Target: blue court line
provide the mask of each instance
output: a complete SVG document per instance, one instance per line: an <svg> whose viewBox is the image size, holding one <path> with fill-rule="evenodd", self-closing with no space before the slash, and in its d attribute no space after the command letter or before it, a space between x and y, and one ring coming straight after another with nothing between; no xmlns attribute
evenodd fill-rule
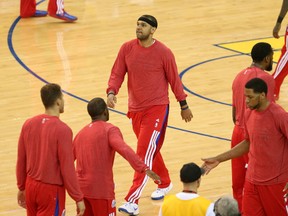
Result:
<svg viewBox="0 0 288 216"><path fill-rule="evenodd" d="M210 62L220 60L227 58L229 58L239 56L244 54L242 53L238 54L237 54L226 56L224 56L212 59L207 60L196 64L191 66L184 70L179 74L181 81L186 72L187 72L193 68L200 65ZM183 84L185 90L191 94L201 98L212 102L217 103L228 106L232 106L231 104L219 101L205 97L192 91Z"/></svg>
<svg viewBox="0 0 288 216"><path fill-rule="evenodd" d="M244 55L249 56L251 56L250 53L246 53L242 52L232 49L226 47L222 47L221 45L226 44L238 43L241 42L252 41L251 39L249 40L243 40L234 42L226 43L214 44L214 46L233 52L237 53L237 54L219 57L217 58L207 60L191 66L182 71L179 76L180 76L181 79L181 81L186 72L198 66L206 63L223 59L228 58ZM183 84L184 89L191 94L203 99L216 103L217 103L228 106L232 106L232 104L219 101L206 97L203 96L192 91ZM266 37L268 38L264 38L252 39L254 40L258 40L272 38L270 37ZM274 49L274 51L278 51L282 49ZM273 61L274 64L278 63L274 61Z"/></svg>
<svg viewBox="0 0 288 216"><path fill-rule="evenodd" d="M14 49L12 40L13 38L13 33L15 28L19 21L20 21L21 17L20 16L16 18L16 19L12 24L8 32L7 41L9 49L12 55L21 66L36 78L45 83L49 83L49 82L37 74L33 71L19 58ZM229 139L225 138L211 135L193 131L179 128L178 127L167 125L168 128L180 131L198 135L216 139L227 141L232 141ZM70 96L79 100L87 103L89 101L76 95L71 93L64 90L62 90L64 93ZM214 60L209 60L202 63L197 64L188 68L185 70L180 74L180 78L189 70L198 65L211 61L216 60L216 59L212 59ZM108 109L111 111L122 115L126 115L124 112L118 111L114 109ZM37 5L45 1L46 0L42 0L37 3ZM191 91L184 87L184 88L190 92L192 92ZM191 93L196 95L194 92ZM216 102L216 101L211 100L211 101ZM221 59L222 58L217 58L217 59Z"/></svg>

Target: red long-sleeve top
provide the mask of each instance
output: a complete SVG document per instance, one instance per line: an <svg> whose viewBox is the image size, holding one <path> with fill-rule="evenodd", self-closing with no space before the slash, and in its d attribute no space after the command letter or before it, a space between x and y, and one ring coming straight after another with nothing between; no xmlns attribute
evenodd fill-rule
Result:
<svg viewBox="0 0 288 216"><path fill-rule="evenodd" d="M18 153L16 173L17 179L17 184L20 191L25 190L25 185L27 176L46 184L63 185L71 197L77 202L83 200L83 195L78 184L74 164L72 140L73 137L72 130L56 116L51 116L44 114L42 114L27 120L23 125L18 144Z"/></svg>
<svg viewBox="0 0 288 216"><path fill-rule="evenodd" d="M235 119L236 117L236 122L235 124L242 128L244 128L244 115L246 108L247 110L246 103L246 99L244 95L245 85L247 82L253 78L259 78L263 79L266 83L268 87L268 90L267 97L269 101L273 102L275 101L274 96L275 81L273 77L269 74L263 70L257 67L249 67L245 69L238 73L233 82L232 89L232 106L236 108Z"/></svg>
<svg viewBox="0 0 288 216"><path fill-rule="evenodd" d="M288 181L288 113L281 107L277 104L271 102L269 106L264 111L260 111L247 109L245 113L245 139L250 141L249 157L249 161L246 175L246 179L253 184L265 185L269 185L283 183Z"/></svg>
<svg viewBox="0 0 288 216"><path fill-rule="evenodd" d="M187 96L184 92L182 83L179 77L177 67L174 56L170 49L156 39L154 44L147 48L141 46L137 38L123 44L114 63L108 83L107 93L112 90L116 94L117 94L124 80L125 74L128 73L128 93L129 97L128 106L129 111L141 111L151 106L158 105L169 104L168 91L168 82L178 102L179 101L185 100Z"/></svg>
<svg viewBox="0 0 288 216"><path fill-rule="evenodd" d="M115 152L117 152L128 161L135 171L143 172L148 168L140 158L124 141L120 130L115 126L104 121L94 121L86 126L81 130L79 132L74 139L73 144L74 150L74 154L76 161L76 171L81 189L85 197L95 199L115 199L113 173L113 165L115 156Z"/></svg>

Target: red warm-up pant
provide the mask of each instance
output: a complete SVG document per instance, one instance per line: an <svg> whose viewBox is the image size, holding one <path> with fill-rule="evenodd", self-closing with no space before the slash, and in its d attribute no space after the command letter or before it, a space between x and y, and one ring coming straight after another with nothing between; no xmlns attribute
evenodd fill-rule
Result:
<svg viewBox="0 0 288 216"><path fill-rule="evenodd" d="M278 61L275 71L272 75L274 77L275 81L275 87L274 94L277 98L278 97L280 92L280 88L284 80L288 73L288 63L287 65L288 57L288 47L287 49L288 43L288 25L286 28L286 32L284 38L284 46L283 46L281 51L281 55Z"/></svg>
<svg viewBox="0 0 288 216"><path fill-rule="evenodd" d="M34 15L36 11L36 0L20 0L20 15L23 19L24 18L30 17ZM48 13L51 14L62 14L64 11L64 0L49 0L48 7Z"/></svg>
<svg viewBox="0 0 288 216"><path fill-rule="evenodd" d="M245 183L243 201L243 216L288 216L287 207L287 201L284 197L285 193L283 190L287 182L271 185L256 185L246 181Z"/></svg>
<svg viewBox="0 0 288 216"><path fill-rule="evenodd" d="M63 186L48 184L43 183L35 180L29 177L27 177L25 189L26 193L27 216L49 216L47 215L60 216L65 215L65 189Z"/></svg>
<svg viewBox="0 0 288 216"><path fill-rule="evenodd" d="M161 105L157 106L154 106L146 110L138 112L130 112L126 115L132 120L133 130L136 135L138 140L136 153L137 153L147 166L160 176L161 180L161 185L157 186L160 188L164 188L168 187L171 182L168 171L163 160L160 150L163 144L167 125L169 110L169 105ZM142 192L148 180L148 176L144 173L135 172L134 175L133 184L124 200L130 202L137 203L140 198Z"/></svg>
<svg viewBox="0 0 288 216"><path fill-rule="evenodd" d="M243 190L245 182L245 179L248 161L248 154L246 154L242 156L231 160L232 170L232 181L233 197L237 200L240 212L241 210L242 212L242 204ZM244 140L244 129L240 127L237 125L235 125L233 131L231 142L231 148L232 148Z"/></svg>
<svg viewBox="0 0 288 216"><path fill-rule="evenodd" d="M84 215L82 216L116 216L116 203L114 199L113 200L101 199L92 199L84 197L85 209Z"/></svg>

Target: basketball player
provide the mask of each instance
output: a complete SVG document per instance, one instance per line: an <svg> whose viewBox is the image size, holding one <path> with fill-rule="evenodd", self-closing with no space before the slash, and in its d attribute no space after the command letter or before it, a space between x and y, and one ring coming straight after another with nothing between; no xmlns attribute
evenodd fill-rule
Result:
<svg viewBox="0 0 288 216"><path fill-rule="evenodd" d="M278 100L279 99L280 89L281 86L285 77L287 76L288 72L288 63L287 65L288 57L288 42L287 44L288 36L288 27L287 25L284 40L284 44L281 51L281 55L279 59L274 74L273 72L273 76L275 80L275 90L274 95L276 100ZM281 28L281 25L282 21L286 15L288 8L288 0L283 0L281 9L275 25L273 29L273 34L274 38L279 38L279 32Z"/></svg>
<svg viewBox="0 0 288 216"><path fill-rule="evenodd" d="M52 17L63 20L69 22L73 22L77 20L77 17L71 15L67 13L64 9L64 0L49 0L48 7L48 13L45 11L40 10L36 10L36 0L20 0L20 15L22 18L35 17L40 17L47 16L47 14Z"/></svg>
<svg viewBox="0 0 288 216"><path fill-rule="evenodd" d="M204 162L203 167L207 174L220 163L242 155L249 152L249 161L247 170L243 196L242 209L244 216L287 216L287 208L285 196L287 192L288 180L288 114L283 108L267 99L267 94L268 90L267 85L261 78L253 78L245 84L245 91L246 103L249 109L246 109L244 119L245 135L245 139L233 148L228 151L211 158L202 159Z"/></svg>
<svg viewBox="0 0 288 216"><path fill-rule="evenodd" d="M160 176L162 184L158 186L157 190L152 193L151 198L155 200L163 199L165 195L171 190L172 186L168 171L163 160L160 150L164 141L169 111L168 84L169 84L177 100L180 104L181 114L182 119L186 122L190 122L193 116L186 101L187 96L184 92L182 84L178 74L177 67L173 53L162 43L152 37L158 26L156 18L150 15L143 15L137 21L136 32L137 38L123 44L114 63L108 83L107 94L107 105L112 108L115 108L116 97L127 73L128 77L128 93L129 97L128 106L128 112L127 116L132 120L133 129L138 139L137 148L137 153L147 165ZM125 199L128 202L119 207L119 211L127 213L132 215L138 212L138 201L144 188L148 179L145 173L139 173L135 172L133 183Z"/></svg>
<svg viewBox="0 0 288 216"><path fill-rule="evenodd" d="M84 195L84 200L86 208L84 216L116 216L116 207L113 176L113 165L115 156L115 152L117 152L129 162L136 172L142 173L147 175L155 181L159 181L160 179L154 172L149 169L135 152L124 141L121 133L119 129L113 125L107 122L109 119L109 112L105 101L101 98L94 98L87 104L87 110L92 120L92 122L85 126L76 136L73 143L74 149L74 154L77 160L76 169L80 187Z"/></svg>
<svg viewBox="0 0 288 216"><path fill-rule="evenodd" d="M41 97L45 110L45 114L41 114L26 120L22 128L18 144L18 154L16 174L17 176L17 185L19 190L18 195L18 204L27 209L27 215L32 216L41 215L45 216L52 215L65 215L65 189L76 202L78 212L77 216L82 216L84 212L85 208L83 196L78 183L75 171L72 148L72 130L64 123L59 118L60 114L64 112L64 101L60 86L56 84L47 84L41 88Z"/></svg>
<svg viewBox="0 0 288 216"><path fill-rule="evenodd" d="M231 149L235 146L243 140L244 140L244 113L246 109L245 97L244 94L245 84L251 79L257 77L263 79L267 83L268 87L268 92L267 97L269 101L274 101L274 94L275 82L272 76L263 70L272 71L273 59L273 50L270 44L261 42L254 45L251 51L252 62L251 66L245 69L238 73L233 82L232 89L232 115L234 124L234 128L231 141ZM232 181L233 195L238 202L240 212L242 208L242 203L243 189L245 181L246 168L248 161L248 155L246 154L242 156L234 159L232 159Z"/></svg>

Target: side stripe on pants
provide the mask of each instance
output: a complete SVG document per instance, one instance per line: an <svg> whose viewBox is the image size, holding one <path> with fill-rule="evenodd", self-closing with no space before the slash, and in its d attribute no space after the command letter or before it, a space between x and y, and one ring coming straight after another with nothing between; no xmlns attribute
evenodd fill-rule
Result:
<svg viewBox="0 0 288 216"><path fill-rule="evenodd" d="M152 168L153 159L156 149L156 141L157 141L160 134L160 132L155 130L154 130L151 137L147 150L147 151L145 155L144 162L151 170ZM133 203L140 198L141 195L144 188L147 183L149 177L146 175L142 183L138 189L128 198L129 202L133 202Z"/></svg>

